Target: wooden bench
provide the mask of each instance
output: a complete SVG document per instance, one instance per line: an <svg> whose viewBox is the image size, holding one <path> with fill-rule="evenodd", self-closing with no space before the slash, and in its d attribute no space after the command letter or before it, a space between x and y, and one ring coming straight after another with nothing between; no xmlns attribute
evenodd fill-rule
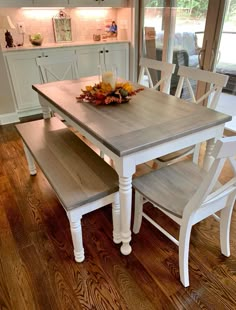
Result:
<svg viewBox="0 0 236 310"><path fill-rule="evenodd" d="M113 239L115 243L121 243L120 232L120 212L118 188L118 177L115 171L91 149L73 133L57 118L55 117L49 119L17 124L16 128L23 140L23 144L31 176L37 173L34 161L35 160L55 192L66 212L69 219L74 249L75 260L81 263L84 259L84 252L81 225L81 219L83 215L106 205L112 203L113 223Z"/></svg>

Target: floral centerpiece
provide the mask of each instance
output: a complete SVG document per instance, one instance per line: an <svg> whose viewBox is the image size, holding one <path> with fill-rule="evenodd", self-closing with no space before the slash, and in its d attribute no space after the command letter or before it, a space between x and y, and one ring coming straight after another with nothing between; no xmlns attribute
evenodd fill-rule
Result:
<svg viewBox="0 0 236 310"><path fill-rule="evenodd" d="M79 101L89 102L93 103L97 105L105 104L106 105L113 103L125 103L129 101L133 95L134 95L145 88L142 88L134 89L133 85L128 82L120 83L116 83L114 90L111 85L108 83L101 82L92 86L86 86L84 90L82 88L82 94L75 98Z"/></svg>

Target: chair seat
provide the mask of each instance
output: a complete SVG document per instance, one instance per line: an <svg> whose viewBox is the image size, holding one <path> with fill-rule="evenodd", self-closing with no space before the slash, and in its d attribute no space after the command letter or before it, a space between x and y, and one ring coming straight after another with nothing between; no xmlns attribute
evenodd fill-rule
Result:
<svg viewBox="0 0 236 310"><path fill-rule="evenodd" d="M186 148L185 148L178 151L174 152L171 153L158 158L158 161L163 162L168 162L184 156L193 153L194 149L195 146L191 146Z"/></svg>
<svg viewBox="0 0 236 310"><path fill-rule="evenodd" d="M197 190L202 182L207 173L205 170L201 169L196 165L189 161L184 161L173 165L165 167L159 170L157 170L133 180L133 187L141 193L142 195L162 209L167 211L176 216L182 218L184 208L193 195Z"/></svg>
<svg viewBox="0 0 236 310"><path fill-rule="evenodd" d="M202 169L197 165L190 161L183 161L152 172L133 180L133 187L151 202L155 204L160 208L180 218L182 218L184 208L193 195L198 189L207 173L204 169ZM218 180L213 188L213 192L222 186L222 185Z"/></svg>

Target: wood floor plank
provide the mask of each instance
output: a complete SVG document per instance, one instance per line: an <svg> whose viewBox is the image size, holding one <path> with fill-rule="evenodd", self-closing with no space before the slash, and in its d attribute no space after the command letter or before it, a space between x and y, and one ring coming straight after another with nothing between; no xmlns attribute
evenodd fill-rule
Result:
<svg viewBox="0 0 236 310"><path fill-rule="evenodd" d="M31 289L32 293L35 297L35 303L38 307L38 309L55 309L57 306L57 301L53 289L50 284L47 275L45 268L41 263L41 262L38 258L38 254L36 250L34 244L24 248L20 250L20 255L26 266L29 273L31 285ZM34 270L34 272L30 271Z"/></svg>
<svg viewBox="0 0 236 310"><path fill-rule="evenodd" d="M63 267L62 260L64 260L60 257L55 249L53 244L46 234L43 232L36 232L32 234L33 243L37 251L37 256L40 261L40 263L43 267L43 271L45 272L45 276L48 280L49 284L49 288L51 288L54 295L55 303L54 307L57 309L72 309L76 310L82 309L79 300L78 300L69 280L68 279L68 274Z"/></svg>
<svg viewBox="0 0 236 310"><path fill-rule="evenodd" d="M0 309L12 310L10 309L12 309L11 300L10 302L10 297L6 282L4 273L3 266L0 258Z"/></svg>
<svg viewBox="0 0 236 310"><path fill-rule="evenodd" d="M143 264L145 264L145 268L149 270L157 284L162 287L163 290L169 292L172 297L178 295L178 301L185 307L185 297L181 300L181 296L185 296L184 290L192 300L191 307L197 307L212 309L217 298L218 301L217 305L223 308L230 304L226 299L222 300L218 296L222 289L220 282L215 283L215 278L209 273L204 273L205 270L201 264L194 264L191 260L191 254L190 257L190 287L185 289L179 285L178 256L177 257L178 250L176 245L172 252L172 243L157 231L148 231L150 225L146 223L145 227L138 237L139 237L138 244L135 244L136 249L135 253L137 253L138 257L143 260ZM166 245L162 245L162 238L163 238ZM153 233L153 237L148 239L148 238ZM181 307L177 303L175 307ZM169 245L169 250L165 248ZM202 292L202 286L204 289Z"/></svg>
<svg viewBox="0 0 236 310"><path fill-rule="evenodd" d="M149 274L145 268L140 260L132 253L127 257L123 257L119 252L119 250L113 249L112 254L111 260L111 264L106 264L106 268L109 268L109 266L113 266L115 261L118 265L122 264L121 268L135 281L138 287L142 287L143 293L145 294L146 298L154 304L156 308L161 309L174 309L170 299L160 287L156 286L153 279L151 274ZM111 210L107 209L102 209L99 215L103 218L98 222L104 223L104 220L106 224L102 226L102 234L106 233L106 237L112 242L110 231L112 230L111 219ZM104 237L101 236L101 239L104 240ZM112 269L110 271L113 275ZM98 215L95 217L98 218ZM114 275L111 276L114 277Z"/></svg>
<svg viewBox="0 0 236 310"><path fill-rule="evenodd" d="M119 246L113 245L113 241L107 237L105 232L101 226L96 225L98 229L94 230L94 229L90 230L85 227L84 232L85 240L87 239L91 241L87 243L86 248L96 259L96 264L109 278L113 278L115 286L118 290L120 294L125 301L129 305L128 309L155 309L152 304L149 300L144 292L140 288L135 278L133 278L129 271L127 267L128 262L126 257L124 258L120 253ZM102 211L96 213L96 221L100 222L99 218ZM90 227L95 226L92 221ZM111 229L109 233L111 236Z"/></svg>
<svg viewBox="0 0 236 310"><path fill-rule="evenodd" d="M5 195L1 193L0 206L0 248L0 252L1 254L0 259L2 272L1 275L3 277L0 282L5 281L8 292L5 296L9 296L9 300L4 303L11 305L10 309L20 310L25 309L38 309L31 291L31 286L29 278L29 274L26 268L24 263L21 259L19 253L14 237L11 231L11 227L8 221L4 208L7 203L11 203L9 192Z"/></svg>
<svg viewBox="0 0 236 310"><path fill-rule="evenodd" d="M11 231L19 247L23 247L27 246L31 244L31 241L27 232L25 228L24 221L24 217L20 210L16 200L17 200L16 196L14 192L14 188L12 188L12 183L10 182L5 184L6 187L5 192L6 190L5 197L5 201L10 201L10 203L5 203L4 207L9 223L11 227Z"/></svg>

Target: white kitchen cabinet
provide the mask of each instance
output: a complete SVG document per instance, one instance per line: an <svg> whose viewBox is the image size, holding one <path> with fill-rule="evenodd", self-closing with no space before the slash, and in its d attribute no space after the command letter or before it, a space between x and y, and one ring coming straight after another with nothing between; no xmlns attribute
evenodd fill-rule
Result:
<svg viewBox="0 0 236 310"><path fill-rule="evenodd" d="M127 0L69 0L69 6L73 7L77 6L75 7L126 7L128 2Z"/></svg>
<svg viewBox="0 0 236 310"><path fill-rule="evenodd" d="M0 0L0 7L19 7L28 6L32 6L33 0L20 0L22 1L16 0Z"/></svg>
<svg viewBox="0 0 236 310"><path fill-rule="evenodd" d="M11 86L13 94L15 101L16 111L20 117L32 114L36 114L40 112L40 106L37 94L32 89L32 84L41 83L41 81L38 67L35 60L37 56L38 58L43 54L39 51L27 51L25 52L14 52L8 53L5 57L11 81Z"/></svg>
<svg viewBox="0 0 236 310"><path fill-rule="evenodd" d="M69 0L28 0L0 0L0 7L51 7L68 6Z"/></svg>
<svg viewBox="0 0 236 310"><path fill-rule="evenodd" d="M32 84L42 83L39 69L36 63L36 57L44 57L56 55L71 55L75 53L75 48L71 49L46 49L35 51L24 51L10 52L5 54L5 58L11 81L11 87L15 100L15 104L17 112L19 117L24 116L30 115L37 114L41 112L41 106L40 106L37 93L32 89ZM60 71L65 70L63 64L54 68L53 67L54 72L60 76ZM72 77L72 73L69 71L67 78L69 79Z"/></svg>
<svg viewBox="0 0 236 310"><path fill-rule="evenodd" d="M68 6L68 0L30 0L33 2L33 6L42 7L53 7Z"/></svg>
<svg viewBox="0 0 236 310"><path fill-rule="evenodd" d="M63 62L59 64L61 65L55 64L50 64L50 69L47 74L47 81L49 82L56 81L55 75L59 79L63 79L70 80L75 78L73 73L73 69L70 65L68 69L68 63ZM71 56L75 55L75 48L73 47L71 48L64 48L48 49L44 49L43 52L43 57L49 57L52 59L60 59L60 55L62 60L65 56L71 59L73 58ZM49 71L53 73L54 74L50 74Z"/></svg>
<svg viewBox="0 0 236 310"><path fill-rule="evenodd" d="M118 76L125 79L129 79L129 43L117 43L113 44L90 45L81 47L77 47L76 52L78 55L79 69L79 73L80 77L86 77L94 75L98 75L98 65L103 63L112 64L116 64L118 69Z"/></svg>
<svg viewBox="0 0 236 310"><path fill-rule="evenodd" d="M128 3L128 0L47 0L20 0L22 1L16 0L0 0L0 7L56 7L63 6L68 7L66 6L75 7L127 7Z"/></svg>

